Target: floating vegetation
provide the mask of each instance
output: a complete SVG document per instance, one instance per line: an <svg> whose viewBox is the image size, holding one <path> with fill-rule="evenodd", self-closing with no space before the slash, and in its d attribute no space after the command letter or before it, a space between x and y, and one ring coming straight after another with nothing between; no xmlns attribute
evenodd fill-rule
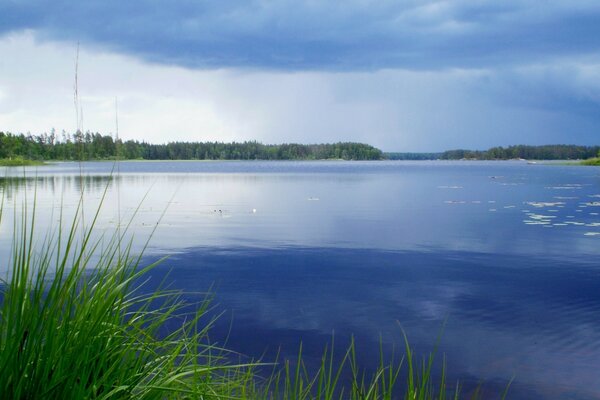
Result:
<svg viewBox="0 0 600 400"><path fill-rule="evenodd" d="M539 225L552 227L552 221L557 217L554 215L545 215L533 213L529 213L527 214L529 219L523 220L523 222L527 225Z"/></svg>
<svg viewBox="0 0 600 400"><path fill-rule="evenodd" d="M535 220L524 220L523 222L527 225L549 225L550 223L549 221Z"/></svg>
<svg viewBox="0 0 600 400"><path fill-rule="evenodd" d="M546 209L546 213L558 214L563 209L568 208L573 215L568 215L560 217L563 221L552 220L559 215L542 215L538 213L532 213L524 209L520 211L526 213L529 219L522 221L527 225L539 225L543 227L579 227L600 228L600 222L596 221L589 221L575 220L575 213L581 218L583 211L590 207L600 207L600 201L581 201L567 204L567 201L577 200L581 197L573 196L552 196L556 201L537 201L525 202L523 203L537 209ZM573 189L580 189L587 185L577 184L563 184L565 185L550 186L546 188L553 189L562 189L566 190ZM600 194L591 194L586 196L589 199L596 199L600 198ZM599 236L600 232L587 232L583 235L590 236ZM599 216L600 212L591 212L586 215L593 216Z"/></svg>
<svg viewBox="0 0 600 400"><path fill-rule="evenodd" d="M523 183L516 183L512 182L514 183L500 183L500 185L505 186L516 186L525 184Z"/></svg>
<svg viewBox="0 0 600 400"><path fill-rule="evenodd" d="M550 200L538 201L524 201L522 207L513 204L495 205L500 202L496 200L473 200L469 201L461 200L445 200L444 203L449 204L480 204L485 203L489 204L488 212L497 212L503 210L509 210L516 209L524 214L523 224L533 226L540 226L545 228L564 227L572 227L574 233L583 226L590 228L600 228L600 221L596 220L590 221L591 217L586 221L582 214L584 210L590 207L600 207L600 194L584 194L581 196L552 196ZM553 186L547 186L546 189L567 190L577 190L589 185L579 184L562 184ZM464 186L458 186L444 185L437 188L442 189L462 189ZM503 182L494 182L500 185L515 185L519 183ZM600 235L600 232L588 232L586 236L595 236ZM599 216L600 212L587 213L584 215L595 216ZM495 180L505 177L497 176L489 176L490 179ZM561 213L568 213L573 215L561 215ZM568 232L571 229L565 228Z"/></svg>
<svg viewBox="0 0 600 400"><path fill-rule="evenodd" d="M555 207L566 204L565 202L525 202L525 204L538 208L553 207Z"/></svg>
<svg viewBox="0 0 600 400"><path fill-rule="evenodd" d="M547 219L552 219L557 217L555 216L545 215L530 213L529 216L532 219L540 220Z"/></svg>

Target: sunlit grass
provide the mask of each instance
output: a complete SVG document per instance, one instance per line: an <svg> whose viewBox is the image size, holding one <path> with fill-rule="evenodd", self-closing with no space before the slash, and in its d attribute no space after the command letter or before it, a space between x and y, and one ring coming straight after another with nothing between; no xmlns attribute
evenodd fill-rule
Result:
<svg viewBox="0 0 600 400"><path fill-rule="evenodd" d="M223 398L234 395L248 384L250 366L228 364L222 350L209 345L206 338L210 323L199 324L199 319L206 313L208 302L201 303L193 314L183 313L184 304L178 292L165 290L144 294L139 286L154 264L141 268L139 264L140 258L131 254L131 241L125 242L123 234L116 232L101 249L100 240L93 235L96 216L88 229L81 228L81 211L67 227L60 226L37 247L38 234L35 229L35 207L29 216L25 205L20 221L14 222L14 237L9 276L2 289L2 303L0 307L0 392L4 398L19 399L50 398L60 399L115 398L158 399L187 396L195 398ZM164 330L168 321L170 330Z"/></svg>
<svg viewBox="0 0 600 400"><path fill-rule="evenodd" d="M41 161L32 160L26 159L22 157L15 157L13 158L6 158L0 159L0 166L8 167L29 166L36 166L43 165L45 164Z"/></svg>
<svg viewBox="0 0 600 400"><path fill-rule="evenodd" d="M600 166L600 157L596 157L598 158L593 158L586 160L582 161L581 164L585 165L596 166Z"/></svg>
<svg viewBox="0 0 600 400"><path fill-rule="evenodd" d="M436 399L440 400L461 398L461 388L458 383L451 385L447 383L445 361L441 367L441 375L438 380L434 381L432 373L435 355L431 354L420 360L413 354L405 335L404 356L400 357L395 354L385 354L382 345L379 349L379 364L372 372L367 372L357 363L356 348L353 340L340 359L336 359L332 346L324 351L319 367L311 374L302 359L302 346L295 364L286 359L282 368L278 370L250 396L254 399L317 400L340 400L413 399L417 400ZM478 390L468 398L475 399L480 398Z"/></svg>

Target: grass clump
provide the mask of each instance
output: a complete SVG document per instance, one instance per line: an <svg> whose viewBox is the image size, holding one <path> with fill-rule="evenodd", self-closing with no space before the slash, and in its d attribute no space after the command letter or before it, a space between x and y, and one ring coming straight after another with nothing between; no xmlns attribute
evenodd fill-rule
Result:
<svg viewBox="0 0 600 400"><path fill-rule="evenodd" d="M595 157L597 158L593 158L585 160L581 162L582 165L595 166L600 166L600 157Z"/></svg>
<svg viewBox="0 0 600 400"><path fill-rule="evenodd" d="M121 234L115 233L101 249L99 239L93 239L94 220L90 229L82 229L80 211L67 229L59 228L36 249L35 212L29 217L25 211L20 222L15 224L12 254L9 261L9 276L2 286L0 312L0 391L4 398L19 399L45 398L50 399L126 399L207 398L227 398L242 392L249 377L250 366L228 364L221 350L207 344L207 332L210 322L200 329L199 320L207 309L207 303L202 303L193 315L183 313L183 305L177 292L161 290L148 294L140 293L139 282L155 265L139 268L139 258L131 255L131 242L125 243Z"/></svg>
<svg viewBox="0 0 600 400"><path fill-rule="evenodd" d="M22 157L15 157L11 158L6 158L0 159L0 166L8 167L27 166L35 166L44 165L44 162L35 160L26 159Z"/></svg>
<svg viewBox="0 0 600 400"><path fill-rule="evenodd" d="M283 368L279 369L254 392L251 398L256 399L311 400L388 400L395 399L418 400L434 400L459 399L461 394L460 384L448 385L446 381L445 362L442 364L441 375L438 381L434 382L432 375L435 354L431 354L419 362L414 355L405 336L405 356L397 360L394 353L387 358L381 345L379 352L379 364L372 372L368 373L361 369L356 359L356 348L353 339L340 360L335 357L332 344L331 349L325 350L319 367L311 375L302 359L302 346L295 365L285 359ZM475 399L480 398L479 389L468 398ZM406 364L406 374L402 373Z"/></svg>

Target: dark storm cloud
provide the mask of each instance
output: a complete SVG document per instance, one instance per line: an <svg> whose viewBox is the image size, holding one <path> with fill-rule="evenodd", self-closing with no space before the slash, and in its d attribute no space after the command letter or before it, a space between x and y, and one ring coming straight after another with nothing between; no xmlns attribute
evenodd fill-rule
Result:
<svg viewBox="0 0 600 400"><path fill-rule="evenodd" d="M161 2L148 0L132 1L113 0L67 1L1 1L0 6L0 32L6 33L26 29L35 30L38 40L53 39L75 41L133 55L149 61L195 68L236 67L250 67L285 70L364 70L386 68L432 69L453 67L468 68L518 64L542 59L596 53L600 48L600 7L592 2L562 2L521 1L491 2L353 1L337 2L289 1L201 1L179 0Z"/></svg>
<svg viewBox="0 0 600 400"><path fill-rule="evenodd" d="M484 148L494 145L560 143L597 144L600 133L600 2L594 0L419 1L415 0L279 1L126 0L82 1L0 0L0 107L0 120L7 128L28 130L39 115L53 115L49 109L31 111L28 119L15 111L44 96L25 96L24 87L54 93L54 81L46 79L53 67L56 74L70 68L78 41L87 60L96 55L122 54L128 57L97 66L91 86L106 96L109 79L98 78L110 70L124 80L110 93L130 90L156 109L165 110L165 90L178 102L169 113L143 112L130 120L132 129L160 139L163 131L191 118L195 123L195 135L216 131L228 138L299 142L350 140L370 142L387 150L428 151L459 147ZM43 79L33 84L31 72L24 66L43 68ZM151 63L184 68L166 69L145 68ZM175 130L189 132L189 122ZM45 129L49 122L39 120L38 125Z"/></svg>

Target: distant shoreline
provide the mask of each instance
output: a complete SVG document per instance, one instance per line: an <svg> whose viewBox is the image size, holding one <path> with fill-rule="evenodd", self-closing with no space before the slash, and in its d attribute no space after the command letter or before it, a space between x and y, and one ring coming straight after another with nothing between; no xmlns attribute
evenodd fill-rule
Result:
<svg viewBox="0 0 600 400"><path fill-rule="evenodd" d="M483 162L512 163L559 166L600 166L600 159L576 160L564 160L554 159L542 160L496 159L439 159L395 160L382 158L378 160L355 160L333 159L305 159L283 160L271 160L257 159L247 160L241 159L237 160L233 159L224 160L180 159L155 159L151 160L141 159L100 159L78 160L53 160L43 161L20 159L22 160L4 160L0 159L0 167L23 167L46 166L61 163L113 163L117 162L140 163L224 163L246 162L248 163L259 162L279 162L288 163L301 162L305 163L334 162L382 162L437 163L479 163Z"/></svg>
<svg viewBox="0 0 600 400"><path fill-rule="evenodd" d="M10 166L37 165L47 161L112 161L117 160L212 161L273 160L308 161L343 160L349 161L380 160L519 160L539 161L556 160L573 161L586 160L585 165L599 165L597 160L600 155L600 146L585 146L561 144L554 144L534 146L528 145L515 145L507 147L493 147L487 150L474 150L458 149L439 152L385 152L369 144L354 142L345 142L310 144L293 143L265 144L256 141L234 142L171 142L163 144L155 144L133 140L114 139L109 135L87 132L78 132L74 134L62 133L60 137L54 133L37 135L14 134L0 131L0 166Z"/></svg>
<svg viewBox="0 0 600 400"><path fill-rule="evenodd" d="M600 146L583 146L573 145L556 144L552 145L542 145L538 146L522 145L515 145L507 147L494 147L487 150L469 150L461 149L432 153L410 153L390 152L384 153L384 157L389 159L404 160L509 160L546 161L554 160L577 161L591 159L600 156Z"/></svg>

